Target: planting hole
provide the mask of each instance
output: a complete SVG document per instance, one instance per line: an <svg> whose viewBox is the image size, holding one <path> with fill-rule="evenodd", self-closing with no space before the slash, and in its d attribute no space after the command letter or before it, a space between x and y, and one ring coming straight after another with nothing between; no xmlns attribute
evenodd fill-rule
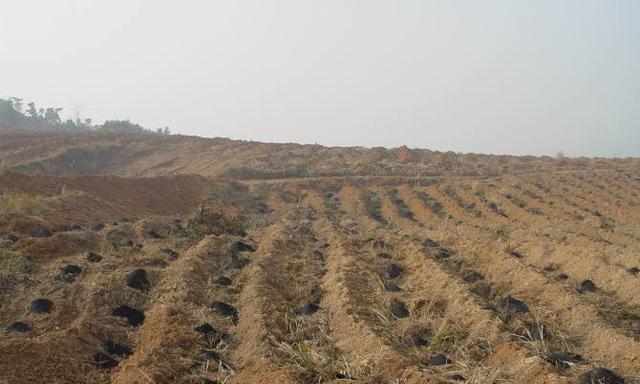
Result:
<svg viewBox="0 0 640 384"><path fill-rule="evenodd" d="M402 302L397 300L393 300L391 304L391 311L394 316L398 318L405 318L409 316L409 312L406 308L405 304Z"/></svg>
<svg viewBox="0 0 640 384"><path fill-rule="evenodd" d="M32 301L31 304L30 308L32 312L37 313L48 313L52 310L53 305L52 301L47 299L41 298Z"/></svg>
<svg viewBox="0 0 640 384"><path fill-rule="evenodd" d="M121 317L127 319L128 324L135 327L142 324L145 320L145 316L143 312L139 310L130 307L126 305L123 305L113 310L111 314L112 316Z"/></svg>

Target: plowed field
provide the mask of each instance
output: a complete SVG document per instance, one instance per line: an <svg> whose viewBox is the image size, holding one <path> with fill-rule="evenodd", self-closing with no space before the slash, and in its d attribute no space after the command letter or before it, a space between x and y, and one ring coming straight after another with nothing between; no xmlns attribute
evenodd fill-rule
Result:
<svg viewBox="0 0 640 384"><path fill-rule="evenodd" d="M485 177L450 177L403 179L380 177L326 177L237 182L193 176L126 178L111 176L52 176L5 172L1 177L0 254L0 383L574 383L634 383L640 378L640 191L640 172L626 169L544 171Z"/></svg>

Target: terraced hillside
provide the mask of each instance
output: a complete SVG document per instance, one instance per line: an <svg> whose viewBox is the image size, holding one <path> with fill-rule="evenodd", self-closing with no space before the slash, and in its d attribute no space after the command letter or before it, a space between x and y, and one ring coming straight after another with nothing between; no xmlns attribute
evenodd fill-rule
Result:
<svg viewBox="0 0 640 384"><path fill-rule="evenodd" d="M640 383L640 170L631 161L608 160L607 166L522 172L506 171L493 175L297 177L235 181L192 175L135 178L89 175L54 176L5 170L0 179L0 383L525 383Z"/></svg>

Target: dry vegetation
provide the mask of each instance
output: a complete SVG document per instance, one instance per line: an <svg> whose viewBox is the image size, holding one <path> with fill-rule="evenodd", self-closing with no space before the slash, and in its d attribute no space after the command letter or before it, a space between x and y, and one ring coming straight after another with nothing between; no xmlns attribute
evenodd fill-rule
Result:
<svg viewBox="0 0 640 384"><path fill-rule="evenodd" d="M12 192L0 195L0 215L16 214L35 215L41 211L46 203L46 200L40 197L22 193L10 193Z"/></svg>
<svg viewBox="0 0 640 384"><path fill-rule="evenodd" d="M458 155L403 148L394 150L263 144L169 136L123 137L94 134L50 134L47 140L4 132L0 138L0 157L7 168L0 177L0 383L337 383L632 383L640 381L640 220L640 170L637 160L555 159ZM105 151L86 157L90 141L92 147L117 147L117 161ZM67 164L72 145L75 150L74 169ZM92 173L150 177L74 174L74 170ZM232 176L241 180L201 176Z"/></svg>

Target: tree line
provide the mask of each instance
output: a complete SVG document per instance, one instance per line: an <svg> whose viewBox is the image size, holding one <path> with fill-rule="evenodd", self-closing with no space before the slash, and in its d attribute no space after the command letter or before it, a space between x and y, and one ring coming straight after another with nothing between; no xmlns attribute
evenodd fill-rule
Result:
<svg viewBox="0 0 640 384"><path fill-rule="evenodd" d="M67 119L63 121L60 116L62 108L38 108L34 102L25 103L23 99L15 97L0 98L0 127L45 129L75 131L94 131L116 133L141 133L170 134L169 127L159 128L154 130L148 129L138 124L130 122L129 120L108 120L99 125L93 124L92 119L88 118Z"/></svg>

